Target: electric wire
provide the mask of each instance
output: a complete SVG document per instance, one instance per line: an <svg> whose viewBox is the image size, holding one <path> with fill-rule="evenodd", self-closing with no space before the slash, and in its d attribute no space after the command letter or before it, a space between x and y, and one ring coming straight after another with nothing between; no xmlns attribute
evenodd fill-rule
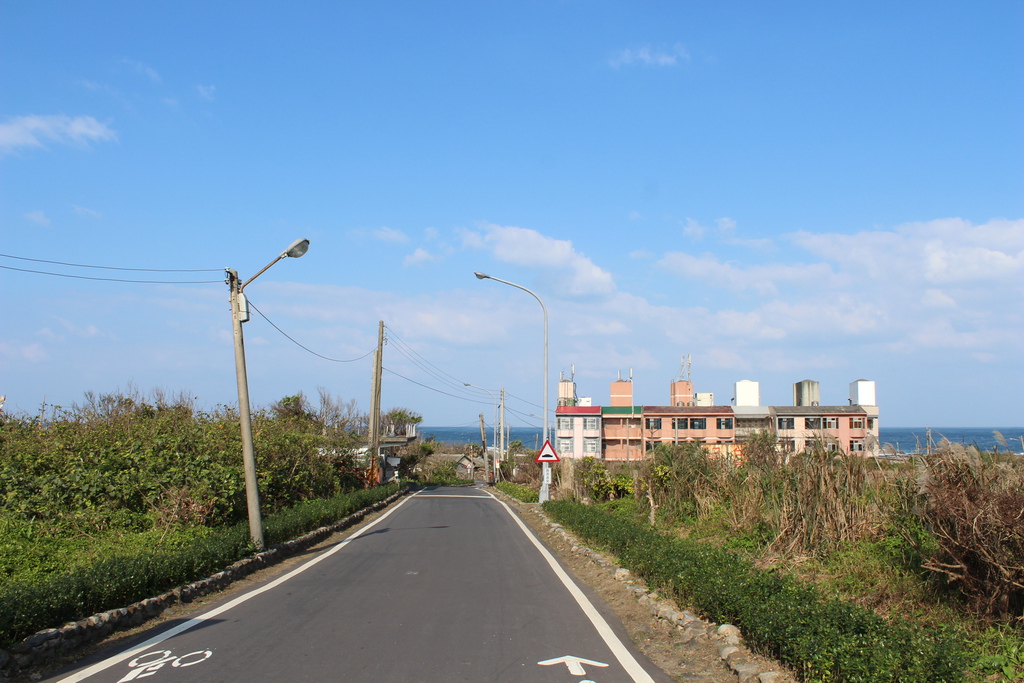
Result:
<svg viewBox="0 0 1024 683"><path fill-rule="evenodd" d="M383 367L384 370L400 378L424 388L444 395L462 400L479 403L482 403L480 401L463 396L459 396L430 386L409 378L386 367Z"/></svg>
<svg viewBox="0 0 1024 683"><path fill-rule="evenodd" d="M457 398L482 404L492 403L479 396L479 387L467 387L475 390L473 398L466 398L467 390L466 383L441 369L413 349L396 333L392 327L385 325L388 341L393 342L390 346L404 356L418 368L439 382L463 394L462 396L456 396L448 392L412 380L390 370L391 373L432 391ZM542 406L515 395L506 390L505 396L542 411ZM533 420L543 420L539 417L529 418L529 414L514 410L506 404L506 410L526 421Z"/></svg>
<svg viewBox="0 0 1024 683"><path fill-rule="evenodd" d="M460 392L467 393L466 383L451 375L429 361L416 351L398 335L394 332L393 328L386 325L385 329L389 332L388 339L394 342L393 347L415 365L438 381Z"/></svg>
<svg viewBox="0 0 1024 683"><path fill-rule="evenodd" d="M254 310L267 322L276 330L293 343L309 353L322 359L333 362L344 363L356 362L365 358L374 353L374 349L361 356L353 359L336 359L323 355L312 350L297 341L285 332L253 304L250 298L248 306Z"/></svg>
<svg viewBox="0 0 1024 683"><path fill-rule="evenodd" d="M200 272L219 272L224 269L163 269L133 268L113 267L72 263L56 261L15 256L6 254L0 254L0 257L33 262L84 268L124 271L145 272L179 272L183 273Z"/></svg>
<svg viewBox="0 0 1024 683"><path fill-rule="evenodd" d="M0 269L59 277L75 279L140 284L213 284L222 283L224 280L198 281L168 281L146 280L138 280L114 278L108 278L57 273L45 271L17 268L0 265ZM156 271L159 272L196 272L194 271Z"/></svg>

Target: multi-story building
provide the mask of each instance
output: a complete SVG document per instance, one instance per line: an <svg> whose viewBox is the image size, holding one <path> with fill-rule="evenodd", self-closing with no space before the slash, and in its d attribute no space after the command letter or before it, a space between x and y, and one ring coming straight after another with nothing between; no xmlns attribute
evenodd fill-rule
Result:
<svg viewBox="0 0 1024 683"><path fill-rule="evenodd" d="M819 406L819 384L811 379L794 384L794 406L765 407L760 405L759 383L747 379L736 383L733 405L715 406L710 394L694 394L692 381L684 380L672 382L669 390L670 406L634 405L632 380L619 379L611 383L609 406L594 406L589 398L577 399L574 381L562 379L559 384L559 402L556 411L556 449L561 458L593 457L609 461L635 461L643 458L660 443L676 444L697 441L713 452L725 456L742 455L742 444L755 432L764 431L774 432L785 451L801 451L818 439L831 449L871 456L878 455L878 408L875 404L875 382L859 379L850 385L850 398L848 406Z"/></svg>

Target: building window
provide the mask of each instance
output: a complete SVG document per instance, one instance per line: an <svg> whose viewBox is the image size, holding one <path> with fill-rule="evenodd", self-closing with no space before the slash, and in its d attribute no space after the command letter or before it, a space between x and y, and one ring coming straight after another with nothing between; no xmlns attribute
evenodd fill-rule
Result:
<svg viewBox="0 0 1024 683"><path fill-rule="evenodd" d="M599 418L595 417L583 417L583 430L600 430L599 422Z"/></svg>
<svg viewBox="0 0 1024 683"><path fill-rule="evenodd" d="M696 430L706 430L706 418L690 418L690 428Z"/></svg>
<svg viewBox="0 0 1024 683"><path fill-rule="evenodd" d="M839 418L835 417L828 417L823 419L823 425L825 429L839 429Z"/></svg>
<svg viewBox="0 0 1024 683"><path fill-rule="evenodd" d="M804 429L813 429L817 430L822 428L822 421L820 417L818 418L804 418Z"/></svg>
<svg viewBox="0 0 1024 683"><path fill-rule="evenodd" d="M673 429L682 430L688 429L689 422L688 418L673 418Z"/></svg>
<svg viewBox="0 0 1024 683"><path fill-rule="evenodd" d="M868 418L868 429L872 431L875 427L876 419L874 418Z"/></svg>
<svg viewBox="0 0 1024 683"><path fill-rule="evenodd" d="M572 422L571 418L565 417L558 417L556 420L556 429L561 431L562 430L572 430Z"/></svg>
<svg viewBox="0 0 1024 683"><path fill-rule="evenodd" d="M794 439L790 438L783 438L778 440L778 444L781 451L787 453L793 453L795 446Z"/></svg>
<svg viewBox="0 0 1024 683"><path fill-rule="evenodd" d="M795 428L794 423L794 418L786 418L780 417L777 421L779 430L792 430Z"/></svg>
<svg viewBox="0 0 1024 683"><path fill-rule="evenodd" d="M850 420L850 427L853 429L864 429L864 417L851 417Z"/></svg>
<svg viewBox="0 0 1024 683"><path fill-rule="evenodd" d="M573 451L573 438L557 438L557 449L559 453L566 454L571 454Z"/></svg>
<svg viewBox="0 0 1024 683"><path fill-rule="evenodd" d="M646 418L646 429L651 430L660 430L662 427L662 422L661 418Z"/></svg>
<svg viewBox="0 0 1024 683"><path fill-rule="evenodd" d="M865 442L862 440L850 440L849 450L851 453L858 452L864 452L865 448Z"/></svg>
<svg viewBox="0 0 1024 683"><path fill-rule="evenodd" d="M584 453L594 454L600 452L600 438L584 438Z"/></svg>
<svg viewBox="0 0 1024 683"><path fill-rule="evenodd" d="M826 444L826 450L829 452L838 452L839 448L838 442L832 441L828 441Z"/></svg>
<svg viewBox="0 0 1024 683"><path fill-rule="evenodd" d="M717 418L717 430L729 430L733 429L733 418Z"/></svg>

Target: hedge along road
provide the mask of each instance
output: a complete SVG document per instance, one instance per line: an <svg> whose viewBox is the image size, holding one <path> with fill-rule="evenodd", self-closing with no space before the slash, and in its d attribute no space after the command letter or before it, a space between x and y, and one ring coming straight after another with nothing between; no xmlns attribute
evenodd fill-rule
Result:
<svg viewBox="0 0 1024 683"><path fill-rule="evenodd" d="M324 549L289 572L236 597L225 598L195 616L161 625L120 649L45 679L50 681L111 683L137 680L206 682L256 680L447 683L453 681L486 681L554 683L666 683L672 680L633 649L614 615L590 590L581 587L507 505L485 490L438 486L412 494L345 540Z"/></svg>

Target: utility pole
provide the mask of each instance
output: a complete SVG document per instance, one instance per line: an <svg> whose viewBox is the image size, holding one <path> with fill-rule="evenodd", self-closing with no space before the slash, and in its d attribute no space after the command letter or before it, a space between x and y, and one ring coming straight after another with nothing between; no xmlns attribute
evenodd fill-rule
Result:
<svg viewBox="0 0 1024 683"><path fill-rule="evenodd" d="M500 463L504 459L507 447L505 428L505 391L503 387L500 390L500 445L496 454L495 469L495 481L499 481Z"/></svg>
<svg viewBox="0 0 1024 683"><path fill-rule="evenodd" d="M489 482L488 456L487 451L486 428L484 414L479 413L481 441L482 445L482 457L484 465L484 478L485 482Z"/></svg>
<svg viewBox="0 0 1024 683"><path fill-rule="evenodd" d="M380 410L383 348L384 342L384 322L380 320L378 332L378 344L374 357L373 374L371 392L371 404L369 420L369 434L368 455L370 459L368 474L369 481L374 485L379 484L381 475L379 463L380 425Z"/></svg>

